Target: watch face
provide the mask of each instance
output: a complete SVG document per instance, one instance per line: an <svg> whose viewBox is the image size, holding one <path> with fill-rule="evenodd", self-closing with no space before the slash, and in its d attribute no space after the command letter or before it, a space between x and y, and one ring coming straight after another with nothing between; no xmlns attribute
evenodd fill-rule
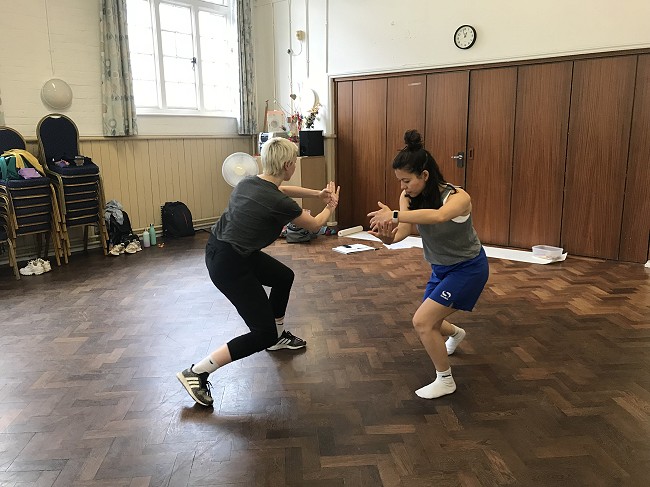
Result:
<svg viewBox="0 0 650 487"><path fill-rule="evenodd" d="M467 49L471 47L475 42L476 38L476 31L472 26L468 25L461 25L456 31L454 37L454 41L456 46L461 49Z"/></svg>

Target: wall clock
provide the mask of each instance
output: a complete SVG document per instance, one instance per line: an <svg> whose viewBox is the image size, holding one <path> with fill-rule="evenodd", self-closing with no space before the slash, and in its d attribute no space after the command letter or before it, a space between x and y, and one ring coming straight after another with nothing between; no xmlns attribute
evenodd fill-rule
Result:
<svg viewBox="0 0 650 487"><path fill-rule="evenodd" d="M461 25L456 31L454 35L454 42L457 47L461 49L468 49L473 46L475 42L477 37L475 28L470 25Z"/></svg>

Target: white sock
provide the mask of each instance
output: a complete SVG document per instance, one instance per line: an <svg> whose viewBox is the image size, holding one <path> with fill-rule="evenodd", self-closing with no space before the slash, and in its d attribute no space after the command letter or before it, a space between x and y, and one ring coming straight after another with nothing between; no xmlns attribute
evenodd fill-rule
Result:
<svg viewBox="0 0 650 487"><path fill-rule="evenodd" d="M432 399L453 393L456 389L456 385L451 372L450 368L445 371L436 371L437 375L436 380L428 385L421 388L415 391L416 395L422 398L428 399Z"/></svg>
<svg viewBox="0 0 650 487"><path fill-rule="evenodd" d="M445 343L448 355L452 355L455 351L458 346L463 340L465 338L466 334L465 330L452 324L455 330L453 334L449 336Z"/></svg>
<svg viewBox="0 0 650 487"><path fill-rule="evenodd" d="M221 366L212 359L210 355L196 364L192 366L192 371L198 374L207 372L211 373L217 370Z"/></svg>
<svg viewBox="0 0 650 487"><path fill-rule="evenodd" d="M284 322L284 317L280 318L276 318L275 320L277 332L277 336L280 337L283 332L285 331Z"/></svg>

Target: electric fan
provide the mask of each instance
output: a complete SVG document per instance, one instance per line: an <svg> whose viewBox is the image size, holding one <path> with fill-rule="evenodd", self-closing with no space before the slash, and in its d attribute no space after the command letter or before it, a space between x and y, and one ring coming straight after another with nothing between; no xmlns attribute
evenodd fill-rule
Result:
<svg viewBox="0 0 650 487"><path fill-rule="evenodd" d="M222 165L222 175L224 179L230 186L234 187L243 179L247 176L257 175L259 172L259 168L257 160L252 156L243 152L237 152L228 156L224 161Z"/></svg>

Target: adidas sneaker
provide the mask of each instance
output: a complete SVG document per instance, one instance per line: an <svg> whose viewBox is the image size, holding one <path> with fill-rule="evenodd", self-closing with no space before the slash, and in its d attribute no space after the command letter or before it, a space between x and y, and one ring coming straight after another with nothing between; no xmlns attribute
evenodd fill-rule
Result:
<svg viewBox="0 0 650 487"><path fill-rule="evenodd" d="M268 351L273 351L283 349L289 349L294 350L306 347L306 341L300 338L295 336L291 333L285 330L279 337L276 344L266 349Z"/></svg>
<svg viewBox="0 0 650 487"><path fill-rule="evenodd" d="M177 373L176 376L190 396L200 405L208 407L213 405L213 399L210 392L211 383L207 379L209 375L207 372L199 374L192 371L192 365L191 367L182 371Z"/></svg>

